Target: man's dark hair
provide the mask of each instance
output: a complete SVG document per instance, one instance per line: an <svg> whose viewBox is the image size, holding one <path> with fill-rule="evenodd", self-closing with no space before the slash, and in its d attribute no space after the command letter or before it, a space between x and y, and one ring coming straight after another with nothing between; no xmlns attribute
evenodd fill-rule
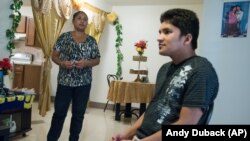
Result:
<svg viewBox="0 0 250 141"><path fill-rule="evenodd" d="M199 20L195 12L194 12L190 10L185 9L175 8L176 9L171 9L161 14L160 21L161 23L166 22L168 22L173 25L180 29L181 33L181 37L183 35L191 34L193 38L192 41L192 48L195 50L197 47L197 41L199 33Z"/></svg>

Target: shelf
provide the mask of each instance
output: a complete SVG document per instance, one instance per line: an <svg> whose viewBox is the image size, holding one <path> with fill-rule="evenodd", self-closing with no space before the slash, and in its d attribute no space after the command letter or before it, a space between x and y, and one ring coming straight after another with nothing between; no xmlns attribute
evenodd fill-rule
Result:
<svg viewBox="0 0 250 141"><path fill-rule="evenodd" d="M130 74L136 74L147 75L148 74L148 70L138 70L130 69Z"/></svg>
<svg viewBox="0 0 250 141"><path fill-rule="evenodd" d="M30 131L32 130L31 125L31 118L32 108L30 109L24 109L13 111L9 111L4 113L0 113L0 119L7 119L11 117L11 123L14 122L13 126L13 130L14 131L10 132L11 128L8 128L9 132L8 138L9 136L9 138L21 135L24 136L26 136L26 132ZM1 122L6 120L4 120L0 121ZM5 123L4 121L3 123ZM0 139L2 141L1 138Z"/></svg>
<svg viewBox="0 0 250 141"><path fill-rule="evenodd" d="M147 61L147 57L145 56L133 56L133 61L141 61L146 62Z"/></svg>
<svg viewBox="0 0 250 141"><path fill-rule="evenodd" d="M24 129L20 131L12 133L9 134L9 137L15 137L21 135L24 137L26 136L26 132L30 131L33 129L31 128L26 128L28 129Z"/></svg>

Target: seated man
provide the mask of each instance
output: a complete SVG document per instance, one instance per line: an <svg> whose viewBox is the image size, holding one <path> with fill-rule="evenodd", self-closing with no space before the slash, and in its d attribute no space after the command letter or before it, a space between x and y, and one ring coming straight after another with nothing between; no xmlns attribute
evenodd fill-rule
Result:
<svg viewBox="0 0 250 141"><path fill-rule="evenodd" d="M199 32L199 21L196 14L193 11L185 9L170 9L162 14L160 20L161 22L158 39L159 45L159 54L165 56L169 56L173 61L163 64L159 70L157 75L155 97L153 98L144 114L139 118L133 126L124 132L116 134L112 137L112 141L162 141L162 125L172 125L198 124L206 108L213 104L218 92L219 84L216 72L212 65L206 58L196 55L195 50L197 47L197 40Z"/></svg>

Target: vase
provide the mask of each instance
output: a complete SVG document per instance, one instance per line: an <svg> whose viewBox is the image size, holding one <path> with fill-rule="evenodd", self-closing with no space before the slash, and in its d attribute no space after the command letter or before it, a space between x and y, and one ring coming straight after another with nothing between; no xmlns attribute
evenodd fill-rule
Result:
<svg viewBox="0 0 250 141"><path fill-rule="evenodd" d="M3 82L4 84L4 86L5 88L12 89L13 83L13 77L12 79L10 75L4 75L3 79L4 78Z"/></svg>
<svg viewBox="0 0 250 141"><path fill-rule="evenodd" d="M140 74L137 74L137 78L133 81L136 82L142 82L142 79L140 78Z"/></svg>
<svg viewBox="0 0 250 141"><path fill-rule="evenodd" d="M142 82L142 79L140 77L140 65L141 61L142 53L138 53L139 57L138 65L138 69L137 72L138 70L137 78L133 81L136 82Z"/></svg>

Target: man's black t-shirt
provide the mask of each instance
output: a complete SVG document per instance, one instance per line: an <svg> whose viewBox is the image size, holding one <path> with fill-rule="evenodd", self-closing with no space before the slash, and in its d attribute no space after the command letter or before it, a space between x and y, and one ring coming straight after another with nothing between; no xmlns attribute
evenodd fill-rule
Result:
<svg viewBox="0 0 250 141"><path fill-rule="evenodd" d="M145 137L149 136L160 130L161 130L161 125L165 124L171 124L178 120L181 108L182 107L198 107L205 108L213 102L217 95L219 86L217 74L212 65L207 59L199 56L194 56L189 58L177 65L176 65L171 62L164 64L160 69L157 75L156 85L155 96L150 103L145 113L143 121L141 127L137 130L136 136L141 139Z"/></svg>

